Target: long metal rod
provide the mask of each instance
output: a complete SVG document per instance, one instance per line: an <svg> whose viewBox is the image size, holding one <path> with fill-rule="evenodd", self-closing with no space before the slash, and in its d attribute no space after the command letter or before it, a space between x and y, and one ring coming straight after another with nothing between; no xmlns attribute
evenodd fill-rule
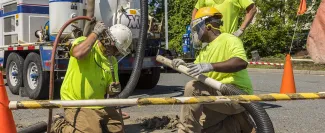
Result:
<svg viewBox="0 0 325 133"><path fill-rule="evenodd" d="M157 61L169 67L174 69L179 72L184 73L184 74L193 78L200 81L205 84L213 88L219 90L222 84L222 83L206 76L202 75L202 74L198 76L194 77L190 76L187 71L190 69L185 66L181 65L176 68L175 69L172 65L172 60L169 59L160 55L159 54L156 58Z"/></svg>
<svg viewBox="0 0 325 133"><path fill-rule="evenodd" d="M169 49L169 45L168 40L169 42L168 35L168 0L164 0L165 10L164 9L165 13L165 49L168 50Z"/></svg>
<svg viewBox="0 0 325 133"><path fill-rule="evenodd" d="M38 101L12 101L8 104L10 109L40 109L57 108L78 107L101 106L121 106L144 105L164 105L187 104L210 104L230 102L238 102L265 101L280 101L297 100L320 99L325 99L325 92L320 92L318 93L304 93L282 94L271 94L249 95L222 96L208 96L186 97L178 97L146 98L122 99L112 99L90 100L76 100L66 101L54 100L50 101L46 100Z"/></svg>

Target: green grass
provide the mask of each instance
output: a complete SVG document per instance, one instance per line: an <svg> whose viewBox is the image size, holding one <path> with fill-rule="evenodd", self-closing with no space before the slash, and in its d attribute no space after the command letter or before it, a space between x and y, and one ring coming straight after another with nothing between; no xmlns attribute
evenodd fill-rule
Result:
<svg viewBox="0 0 325 133"><path fill-rule="evenodd" d="M315 64L312 62L302 62L292 61L292 65L294 70L306 70L321 71L325 71L325 64ZM249 65L248 68L252 68L269 69L283 69L284 66L278 66L262 65ZM280 58L263 58L262 57L261 62L280 63L285 63L285 60Z"/></svg>

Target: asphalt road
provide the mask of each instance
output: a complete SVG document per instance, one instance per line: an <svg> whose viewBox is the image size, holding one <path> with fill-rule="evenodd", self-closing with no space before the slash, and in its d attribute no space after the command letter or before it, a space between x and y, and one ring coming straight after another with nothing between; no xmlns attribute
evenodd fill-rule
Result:
<svg viewBox="0 0 325 133"><path fill-rule="evenodd" d="M262 102L263 107L266 109L273 122L276 133L323 133L325 130L325 126L322 125L325 121L325 102L322 100L309 100L305 101L289 101L267 102ZM136 90L132 97L171 97L182 96L184 91L183 87L190 79L190 78L181 74L169 73L163 73L159 83L153 90ZM136 121L139 118L168 115L171 116L179 115L180 110L180 106L172 105L168 106L142 106L126 107L122 109L132 117L126 121L126 131L131 133L143 130ZM272 73L250 72L250 76L252 80L254 88L254 92L257 94L278 93L280 89L282 77L282 73ZM295 79L297 92L318 92L325 91L325 77L322 75L309 75L295 74ZM24 127L38 122L39 121L47 121L47 110L15 110L13 111L15 122L18 127ZM26 100L29 98L20 98L19 96L13 95L7 89L10 100ZM148 132L172 132L168 130L157 130L155 131L145 131ZM63 112L59 109L56 109L54 113Z"/></svg>

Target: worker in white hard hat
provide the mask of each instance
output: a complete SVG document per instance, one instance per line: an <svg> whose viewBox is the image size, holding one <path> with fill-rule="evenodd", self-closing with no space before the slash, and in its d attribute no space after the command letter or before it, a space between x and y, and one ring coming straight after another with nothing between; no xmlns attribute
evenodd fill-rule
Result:
<svg viewBox="0 0 325 133"><path fill-rule="evenodd" d="M70 50L70 56L69 65L61 88L60 95L62 100L78 100L99 99L103 99L121 92L121 87L118 77L118 64L117 59L113 56L122 55L126 55L130 52L128 49L132 41L132 34L130 29L124 25L118 24L113 26L108 29L103 22L97 21L93 30L87 37L83 36L75 39L72 43L72 46ZM55 119L52 128L52 132L61 133L68 133L72 132L77 133L81 132L94 133L99 133L103 132L112 133L123 133L121 115L116 111L115 107L107 107L97 106L95 107L69 108L64 108L64 119L62 118Z"/></svg>
<svg viewBox="0 0 325 133"><path fill-rule="evenodd" d="M222 19L223 15L215 8L211 7L203 7L198 10L196 14L192 29L192 31L198 41L194 42L205 42L203 43L195 43L195 47L202 49L194 62L187 64L181 59L173 59L172 64L175 68L181 65L186 65L189 69L188 74L192 76L196 76L203 74L208 77L214 79L223 83L223 87L234 89L237 91L241 91L247 94L253 94L252 84L247 71L246 68L248 64L245 50L242 41L237 37L228 33L221 33L220 28L222 24ZM185 105L181 106L180 123L178 126L178 133L249 133L254 132L253 125L250 124L250 120L242 106L237 103L217 103L215 104L204 105L198 104ZM184 97L201 96L215 96L222 95L220 91L212 88L195 79L185 84ZM208 45L201 45L206 43Z"/></svg>

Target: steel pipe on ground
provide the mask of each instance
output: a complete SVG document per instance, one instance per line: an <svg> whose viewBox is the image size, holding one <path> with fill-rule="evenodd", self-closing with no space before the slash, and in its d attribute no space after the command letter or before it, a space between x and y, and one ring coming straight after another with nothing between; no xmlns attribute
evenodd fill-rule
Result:
<svg viewBox="0 0 325 133"><path fill-rule="evenodd" d="M42 109L57 108L78 107L101 106L121 106L144 105L164 105L187 104L211 104L229 102L236 102L240 103L254 101L279 101L296 100L319 99L325 99L325 92L318 93L304 93L282 94L272 94L250 95L245 95L223 96L209 96L187 97L176 97L168 98L170 97L154 98L145 98L123 99L113 99L91 100L76 100L66 101L54 100L50 101L46 100L34 101L12 101L8 104L10 109Z"/></svg>

